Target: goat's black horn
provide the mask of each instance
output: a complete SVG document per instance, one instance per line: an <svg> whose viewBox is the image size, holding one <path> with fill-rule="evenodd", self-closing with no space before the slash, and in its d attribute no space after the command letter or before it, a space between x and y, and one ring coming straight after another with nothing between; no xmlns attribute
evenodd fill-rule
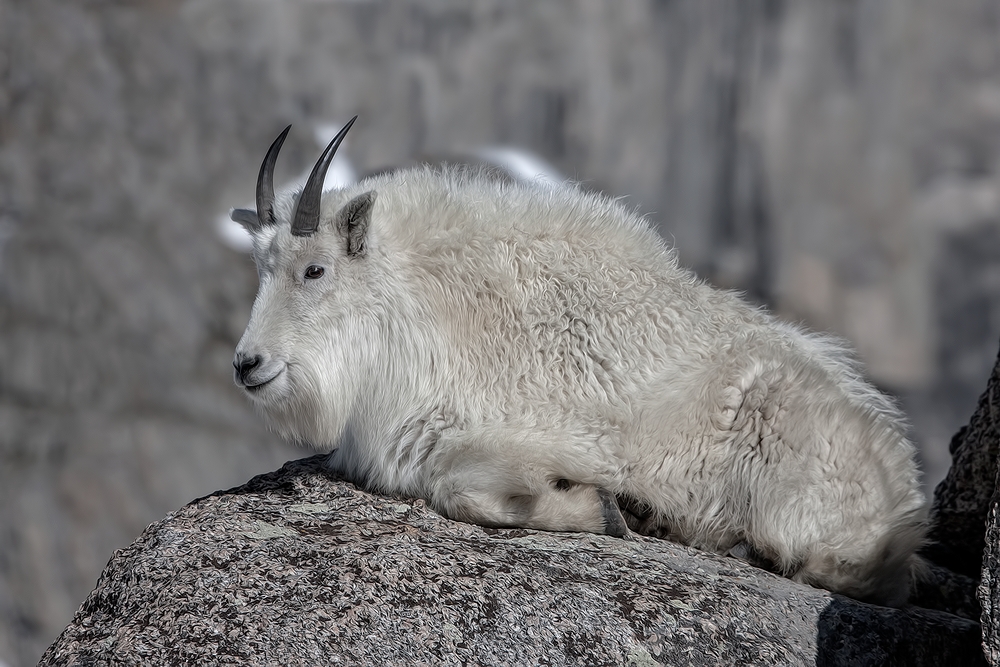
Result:
<svg viewBox="0 0 1000 667"><path fill-rule="evenodd" d="M261 166L257 182L256 197L257 214L260 227L276 224L273 208L275 199L273 180L274 168L279 151L291 127L289 124L273 142L267 152Z"/></svg>
<svg viewBox="0 0 1000 667"><path fill-rule="evenodd" d="M327 172L334 156L347 133L358 117L354 116L340 131L327 147L312 170L305 184L298 200L292 222L291 231L294 236L310 236L315 233L319 226L321 197Z"/></svg>

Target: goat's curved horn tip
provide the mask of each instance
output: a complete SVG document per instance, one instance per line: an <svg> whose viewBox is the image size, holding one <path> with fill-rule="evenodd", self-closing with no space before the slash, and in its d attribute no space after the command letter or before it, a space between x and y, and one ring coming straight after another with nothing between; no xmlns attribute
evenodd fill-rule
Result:
<svg viewBox="0 0 1000 667"><path fill-rule="evenodd" d="M273 176L274 168L279 151L291 127L290 123L279 135L270 146L261 165L257 183L256 198L258 221L261 227L275 224L273 209L275 197L273 183Z"/></svg>
<svg viewBox="0 0 1000 667"><path fill-rule="evenodd" d="M322 191L328 169L345 136L357 119L357 114L340 130L324 151L311 172L298 199L293 217L291 229L292 234L298 236L310 236L318 229Z"/></svg>

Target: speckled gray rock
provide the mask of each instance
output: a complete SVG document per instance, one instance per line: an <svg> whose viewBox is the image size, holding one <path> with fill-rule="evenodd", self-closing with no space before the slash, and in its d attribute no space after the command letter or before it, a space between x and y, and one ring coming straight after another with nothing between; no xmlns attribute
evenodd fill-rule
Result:
<svg viewBox="0 0 1000 667"><path fill-rule="evenodd" d="M972 665L982 663L977 623L936 611L888 609L867 605L794 583L740 563L651 538L623 540L602 536L487 529L444 519L418 501L372 496L324 472L321 455L290 463L243 486L203 498L151 525L132 545L116 553L74 619L41 659L44 665L141 664L378 664L815 665Z"/></svg>
<svg viewBox="0 0 1000 667"><path fill-rule="evenodd" d="M954 517L946 517L959 530L964 529L966 533L949 536L966 542L967 558L971 567L977 554L981 559L981 581L977 595L982 608L983 645L986 655L992 665L1000 665L1000 508L1000 489L997 484L997 458L1000 453L1000 431L996 421L1000 413L1000 357L975 414L968 427L956 436L956 441L963 438L954 452L955 462L947 479L939 487L939 494L943 489L953 494ZM952 481L956 490L944 486ZM982 536L985 525L985 540Z"/></svg>
<svg viewBox="0 0 1000 667"><path fill-rule="evenodd" d="M1000 665L1000 511L998 507L1000 498L996 493L990 507L986 532L986 547L983 562L981 582L978 591L979 601L982 607L981 619L984 651L991 665L995 666Z"/></svg>
<svg viewBox="0 0 1000 667"><path fill-rule="evenodd" d="M1000 453L1000 432L997 428L996 418L1000 411L1000 358L999 356L986 389L981 396L976 410L969 422L956 433L949 446L953 460L952 465L945 479L937 486L934 497L932 513L934 524L929 537L930 543L923 553L928 559L953 571L977 579L983 566L984 540L987 515L991 510L991 498L995 502L997 458Z"/></svg>

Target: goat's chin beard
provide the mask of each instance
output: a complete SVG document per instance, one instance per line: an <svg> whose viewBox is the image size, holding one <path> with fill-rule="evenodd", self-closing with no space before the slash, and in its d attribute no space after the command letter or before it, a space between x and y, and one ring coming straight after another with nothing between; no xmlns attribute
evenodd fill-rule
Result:
<svg viewBox="0 0 1000 667"><path fill-rule="evenodd" d="M282 370L273 377L259 384L243 387L243 393L255 408L263 412L269 411L288 402L291 391L290 382L287 370Z"/></svg>
<svg viewBox="0 0 1000 667"><path fill-rule="evenodd" d="M290 442L323 451L338 446L351 411L346 405L341 394L323 383L323 378L295 374L290 363L285 371L259 390L246 392L255 410L263 419L270 430Z"/></svg>
<svg viewBox="0 0 1000 667"><path fill-rule="evenodd" d="M339 437L322 431L318 425L320 422L314 408L292 401L259 402L254 401L255 408L264 420L270 430L285 440L297 445L323 451L328 450L335 446Z"/></svg>

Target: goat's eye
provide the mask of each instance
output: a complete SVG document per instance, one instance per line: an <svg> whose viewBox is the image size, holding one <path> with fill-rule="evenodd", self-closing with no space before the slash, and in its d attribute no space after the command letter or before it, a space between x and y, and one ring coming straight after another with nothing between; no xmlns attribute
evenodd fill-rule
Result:
<svg viewBox="0 0 1000 667"><path fill-rule="evenodd" d="M306 268L304 275L305 279L313 280L322 277L324 274L325 270L323 267L316 265L311 265Z"/></svg>

